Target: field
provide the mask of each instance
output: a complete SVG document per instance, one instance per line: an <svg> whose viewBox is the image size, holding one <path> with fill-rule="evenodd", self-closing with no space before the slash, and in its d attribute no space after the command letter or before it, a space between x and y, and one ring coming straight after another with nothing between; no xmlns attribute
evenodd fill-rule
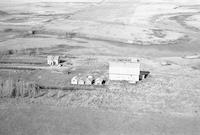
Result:
<svg viewBox="0 0 200 135"><path fill-rule="evenodd" d="M91 134L107 135L113 134L164 135L198 135L200 130L199 126L200 122L199 116L200 112L200 3L198 0L194 1L184 0L179 1L161 0L151 0L147 1L143 0L116 0L88 1L84 0L68 1L60 0L56 2L52 0L32 1L21 1L13 0L9 2L2 0L0 3L0 85L0 134L29 134L27 135L44 134L51 135L58 134ZM97 87L81 87L77 88L70 85L70 81L72 77L79 74L83 75L104 76L108 78L108 62L131 58L130 57L138 58L141 63L141 70L150 72L149 77L134 85L123 82L108 82L107 86ZM49 67L47 64L47 55L61 55L62 67ZM20 88L29 89L22 94L9 92ZM35 89L38 93L34 93Z"/></svg>

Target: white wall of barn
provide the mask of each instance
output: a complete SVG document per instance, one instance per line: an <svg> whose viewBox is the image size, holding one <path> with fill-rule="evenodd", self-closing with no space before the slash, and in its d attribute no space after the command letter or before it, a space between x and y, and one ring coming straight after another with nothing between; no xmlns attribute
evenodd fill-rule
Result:
<svg viewBox="0 0 200 135"><path fill-rule="evenodd" d="M121 80L128 81L134 81L132 82L136 81L135 82L139 81L139 75L129 75L115 74L109 74L109 78L110 80L123 81Z"/></svg>

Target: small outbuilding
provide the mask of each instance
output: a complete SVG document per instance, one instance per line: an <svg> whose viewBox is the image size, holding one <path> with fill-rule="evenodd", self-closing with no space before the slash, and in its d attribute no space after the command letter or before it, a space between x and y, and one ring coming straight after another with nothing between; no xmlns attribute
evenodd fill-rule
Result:
<svg viewBox="0 0 200 135"><path fill-rule="evenodd" d="M79 78L78 81L78 85L84 85L85 83L84 79L83 78Z"/></svg>
<svg viewBox="0 0 200 135"><path fill-rule="evenodd" d="M96 78L94 84L95 85L102 85L103 83L103 79L99 77L100 78Z"/></svg>
<svg viewBox="0 0 200 135"><path fill-rule="evenodd" d="M87 76L86 80L85 78L85 84L88 85L92 85L93 84L93 80L94 80L92 76L88 75L90 76Z"/></svg>
<svg viewBox="0 0 200 135"><path fill-rule="evenodd" d="M79 77L75 76L71 79L71 84L76 85L78 84L78 78Z"/></svg>
<svg viewBox="0 0 200 135"><path fill-rule="evenodd" d="M35 30L31 30L27 32L29 33L27 34L34 35L35 35L37 31Z"/></svg>

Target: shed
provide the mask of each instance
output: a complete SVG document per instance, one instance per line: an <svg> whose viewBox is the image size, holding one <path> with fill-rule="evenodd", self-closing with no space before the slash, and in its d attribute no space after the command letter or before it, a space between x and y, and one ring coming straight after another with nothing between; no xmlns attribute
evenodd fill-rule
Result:
<svg viewBox="0 0 200 135"><path fill-rule="evenodd" d="M84 79L83 78L79 78L78 81L78 85L84 85L85 83Z"/></svg>
<svg viewBox="0 0 200 135"><path fill-rule="evenodd" d="M95 79L95 83L93 84L98 85L102 85L103 83L103 79L99 77L100 78L97 78Z"/></svg>
<svg viewBox="0 0 200 135"><path fill-rule="evenodd" d="M137 83L135 82L139 81L140 69L140 63L138 62L110 62L109 65L109 80L123 81L127 81L131 83Z"/></svg>
<svg viewBox="0 0 200 135"><path fill-rule="evenodd" d="M32 30L28 31L28 34L32 35L36 34L36 30Z"/></svg>
<svg viewBox="0 0 200 135"><path fill-rule="evenodd" d="M71 84L78 84L78 78L79 77L75 76L71 79Z"/></svg>
<svg viewBox="0 0 200 135"><path fill-rule="evenodd" d="M93 77L91 76L87 76L87 78L85 80L85 84L88 85L92 85L93 83Z"/></svg>

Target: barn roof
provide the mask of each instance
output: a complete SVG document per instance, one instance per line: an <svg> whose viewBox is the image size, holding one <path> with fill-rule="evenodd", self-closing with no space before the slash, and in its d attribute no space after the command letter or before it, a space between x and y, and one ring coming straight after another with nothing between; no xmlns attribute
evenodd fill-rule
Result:
<svg viewBox="0 0 200 135"><path fill-rule="evenodd" d="M140 63L136 62L138 63L123 62L110 62L109 65L109 74L117 74L121 75L119 74L126 75L139 75L140 73Z"/></svg>

